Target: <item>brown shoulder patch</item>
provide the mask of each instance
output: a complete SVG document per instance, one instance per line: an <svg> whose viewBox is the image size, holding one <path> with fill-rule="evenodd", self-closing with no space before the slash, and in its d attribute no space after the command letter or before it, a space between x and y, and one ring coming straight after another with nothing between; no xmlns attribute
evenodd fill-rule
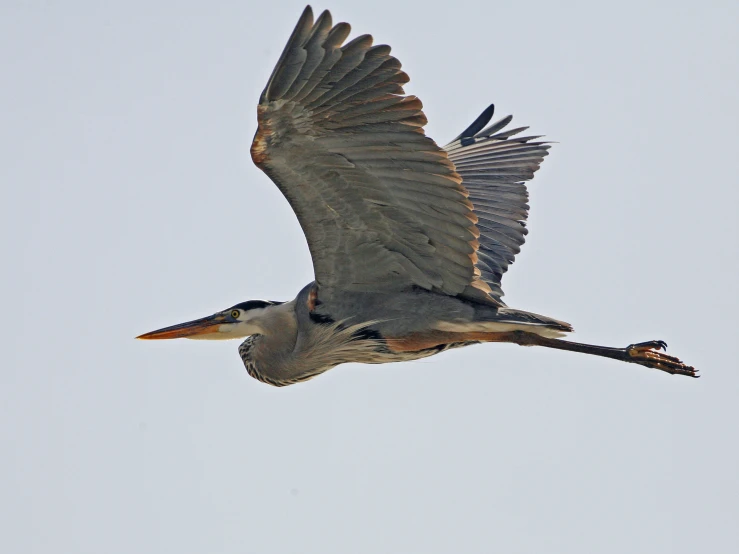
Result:
<svg viewBox="0 0 739 554"><path fill-rule="evenodd" d="M309 312L313 312L316 306L317 302L317 287L313 286L310 291L308 296L307 303L307 307Z"/></svg>
<svg viewBox="0 0 739 554"><path fill-rule="evenodd" d="M258 166L265 163L268 157L267 155L268 139L272 134L272 130L269 124L269 120L266 116L267 107L262 105L257 107L259 125L252 144L251 147L250 152L253 162Z"/></svg>

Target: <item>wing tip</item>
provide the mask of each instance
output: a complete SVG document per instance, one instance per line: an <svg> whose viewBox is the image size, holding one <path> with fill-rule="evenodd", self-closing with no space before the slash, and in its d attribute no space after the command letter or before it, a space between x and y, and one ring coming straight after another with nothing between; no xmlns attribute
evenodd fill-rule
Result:
<svg viewBox="0 0 739 554"><path fill-rule="evenodd" d="M313 11L311 6L307 5L303 11L287 42L275 67L260 97L260 103L270 102L271 98L272 89L281 67L283 63L290 53L298 38L308 32L313 28L314 22Z"/></svg>
<svg viewBox="0 0 739 554"><path fill-rule="evenodd" d="M485 127L492 117L495 110L495 104L490 104L475 120L472 124L471 124L451 142L453 142L459 139L463 147L474 143L474 138L477 133Z"/></svg>

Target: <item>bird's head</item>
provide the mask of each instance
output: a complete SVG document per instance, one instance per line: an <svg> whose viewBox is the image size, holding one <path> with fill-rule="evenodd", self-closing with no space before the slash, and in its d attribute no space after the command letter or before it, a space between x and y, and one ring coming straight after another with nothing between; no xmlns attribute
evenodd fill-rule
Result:
<svg viewBox="0 0 739 554"><path fill-rule="evenodd" d="M141 335L135 338L147 340L182 338L209 340L236 339L262 333L262 327L260 323L264 318L270 307L282 304L277 302L258 300L250 300L203 318L167 327Z"/></svg>

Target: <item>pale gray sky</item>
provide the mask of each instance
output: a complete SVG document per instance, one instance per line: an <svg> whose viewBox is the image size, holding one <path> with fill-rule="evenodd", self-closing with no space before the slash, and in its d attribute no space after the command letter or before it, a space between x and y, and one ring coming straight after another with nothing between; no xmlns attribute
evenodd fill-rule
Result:
<svg viewBox="0 0 739 554"><path fill-rule="evenodd" d="M573 339L617 346L658 337L704 374L698 381L584 355L500 345L481 345L408 364L340 367L306 384L275 390L248 377L233 342L137 342L134 335L255 298L290 299L313 277L305 240L285 199L248 158L257 99L304 2L41 2L5 0L0 4L0 150L3 336L0 368L0 551L11 553L317 553L726 553L739 551L739 398L737 256L738 3L724 2L351 2L313 5L392 45L426 107L429 134L444 143L465 128L488 103L557 142L532 185L529 240L503 283L509 305L570 321L578 331Z"/></svg>

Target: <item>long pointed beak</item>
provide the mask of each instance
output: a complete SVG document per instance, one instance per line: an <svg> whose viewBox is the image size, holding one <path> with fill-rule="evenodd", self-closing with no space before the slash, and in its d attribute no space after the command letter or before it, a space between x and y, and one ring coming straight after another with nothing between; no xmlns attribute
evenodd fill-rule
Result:
<svg viewBox="0 0 739 554"><path fill-rule="evenodd" d="M202 335L218 333L220 325L226 323L224 316L219 314L167 327L147 333L141 335L135 338L145 340L153 340L183 338L190 338Z"/></svg>

